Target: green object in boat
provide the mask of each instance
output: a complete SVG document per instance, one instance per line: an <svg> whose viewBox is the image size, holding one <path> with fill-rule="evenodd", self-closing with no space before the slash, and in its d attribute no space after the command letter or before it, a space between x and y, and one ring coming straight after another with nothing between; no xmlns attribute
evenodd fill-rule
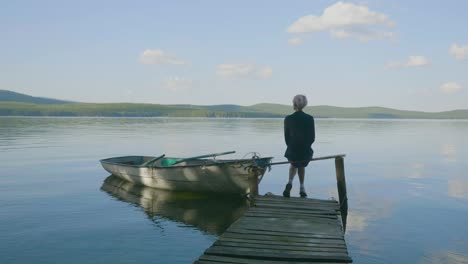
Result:
<svg viewBox="0 0 468 264"><path fill-rule="evenodd" d="M161 162L161 166L166 167L171 166L175 164L182 159L167 158L167 159L162 160Z"/></svg>

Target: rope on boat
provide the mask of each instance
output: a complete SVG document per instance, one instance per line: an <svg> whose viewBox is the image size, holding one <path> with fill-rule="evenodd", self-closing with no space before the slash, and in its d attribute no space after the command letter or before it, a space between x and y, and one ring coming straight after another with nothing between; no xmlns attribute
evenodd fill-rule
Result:
<svg viewBox="0 0 468 264"><path fill-rule="evenodd" d="M262 157L260 153L258 152L249 152L245 154L242 159L247 159L245 158L249 155L251 155L251 158L252 164L246 167L243 169L255 172L260 172L260 170L264 170L264 169L268 168L268 171L271 171L271 168L270 163L271 162L262 160Z"/></svg>

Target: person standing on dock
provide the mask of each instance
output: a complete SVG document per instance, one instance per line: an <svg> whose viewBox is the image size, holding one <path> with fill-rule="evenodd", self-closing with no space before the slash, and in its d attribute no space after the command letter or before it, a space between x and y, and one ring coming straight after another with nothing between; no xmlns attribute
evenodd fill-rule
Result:
<svg viewBox="0 0 468 264"><path fill-rule="evenodd" d="M290 197L290 192L292 188L292 184L296 173L299 175L300 187L300 197L307 197L304 185L305 169L314 155L311 146L315 139L315 130L314 119L311 115L307 114L302 111L307 104L307 98L303 95L296 95L293 99L293 105L295 112L292 114L287 116L284 121L284 135L287 148L285 154L285 156L290 163L289 174L289 181L286 185L283 195L285 197Z"/></svg>

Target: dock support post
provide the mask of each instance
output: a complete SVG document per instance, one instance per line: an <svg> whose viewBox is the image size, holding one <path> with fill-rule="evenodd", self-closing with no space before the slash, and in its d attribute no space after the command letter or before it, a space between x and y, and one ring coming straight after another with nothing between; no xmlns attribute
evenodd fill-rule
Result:
<svg viewBox="0 0 468 264"><path fill-rule="evenodd" d="M337 183L338 195L339 197L340 209L342 216L343 226L345 230L346 228L346 221L348 209L348 202L346 186L346 182L344 168L344 161L343 157L336 157L335 160L336 177Z"/></svg>

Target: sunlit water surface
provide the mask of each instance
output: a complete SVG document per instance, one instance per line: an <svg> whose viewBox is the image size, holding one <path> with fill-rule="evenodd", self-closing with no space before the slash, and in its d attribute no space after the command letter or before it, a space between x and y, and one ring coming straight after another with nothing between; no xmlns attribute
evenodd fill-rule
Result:
<svg viewBox="0 0 468 264"><path fill-rule="evenodd" d="M284 146L282 119L179 119L157 118L0 118L0 263L191 263L210 246L228 225L245 210L243 201L163 192L131 185L116 189L111 180L104 181L109 175L100 166L98 159L126 155L152 155L187 156L232 150L238 151L231 157L240 158L253 150L264 156L275 156L274 161L283 161ZM316 123L317 137L314 147L316 157L346 152L345 164L350 208L346 236L350 254L356 263L468 263L468 121L412 120L350 120L318 119ZM307 169L306 187L310 197L326 199L337 196L333 160L313 162ZM281 165L266 174L260 186L260 192L280 194L287 180L287 166ZM296 180L292 193L298 196L298 184Z"/></svg>

